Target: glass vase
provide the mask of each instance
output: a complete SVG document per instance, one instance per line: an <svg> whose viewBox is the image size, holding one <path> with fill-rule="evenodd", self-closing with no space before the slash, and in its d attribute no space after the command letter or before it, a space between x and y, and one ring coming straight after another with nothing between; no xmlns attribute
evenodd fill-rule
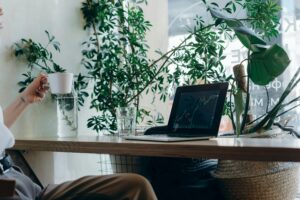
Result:
<svg viewBox="0 0 300 200"><path fill-rule="evenodd" d="M57 133L59 137L75 137L77 136L78 124L78 117L77 100L75 95L71 94L61 94L63 95L58 95L56 96L57 110Z"/></svg>
<svg viewBox="0 0 300 200"><path fill-rule="evenodd" d="M131 135L135 135L136 123L136 107L118 107L117 110L117 121L118 135L120 136Z"/></svg>

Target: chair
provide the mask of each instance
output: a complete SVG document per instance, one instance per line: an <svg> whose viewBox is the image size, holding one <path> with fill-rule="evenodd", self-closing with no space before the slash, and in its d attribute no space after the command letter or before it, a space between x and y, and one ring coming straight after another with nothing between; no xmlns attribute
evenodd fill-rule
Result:
<svg viewBox="0 0 300 200"><path fill-rule="evenodd" d="M24 157L22 152L21 151L13 150L6 150L6 155L7 153L10 157L9 156L9 161L12 166L15 170L28 176L32 181L36 183L42 188L43 188L43 186L25 158ZM0 179L0 200L21 200L19 197L15 195L16 180L8 180Z"/></svg>

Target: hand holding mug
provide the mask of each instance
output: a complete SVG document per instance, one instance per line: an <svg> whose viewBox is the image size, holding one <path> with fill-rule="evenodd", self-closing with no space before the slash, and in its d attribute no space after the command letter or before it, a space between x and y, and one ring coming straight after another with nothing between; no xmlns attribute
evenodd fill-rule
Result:
<svg viewBox="0 0 300 200"><path fill-rule="evenodd" d="M45 95L49 88L48 85L48 79L46 75L45 74L41 74L36 78L34 80L21 94L21 97L22 101L23 101L30 104L32 103L39 102L45 97Z"/></svg>

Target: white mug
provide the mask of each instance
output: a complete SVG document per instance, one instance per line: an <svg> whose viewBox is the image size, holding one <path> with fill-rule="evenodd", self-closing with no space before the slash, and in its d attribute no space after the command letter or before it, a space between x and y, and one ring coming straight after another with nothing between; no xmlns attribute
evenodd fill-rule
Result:
<svg viewBox="0 0 300 200"><path fill-rule="evenodd" d="M72 89L73 81L73 73L62 72L58 72L56 73L48 74L48 80L50 88L52 94L67 94L71 93Z"/></svg>

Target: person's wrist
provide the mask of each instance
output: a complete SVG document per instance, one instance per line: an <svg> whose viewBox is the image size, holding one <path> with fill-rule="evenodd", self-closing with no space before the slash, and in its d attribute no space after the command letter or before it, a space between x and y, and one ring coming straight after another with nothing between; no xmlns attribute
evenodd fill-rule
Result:
<svg viewBox="0 0 300 200"><path fill-rule="evenodd" d="M20 97L19 98L22 104L29 105L30 103L24 95L20 95Z"/></svg>

